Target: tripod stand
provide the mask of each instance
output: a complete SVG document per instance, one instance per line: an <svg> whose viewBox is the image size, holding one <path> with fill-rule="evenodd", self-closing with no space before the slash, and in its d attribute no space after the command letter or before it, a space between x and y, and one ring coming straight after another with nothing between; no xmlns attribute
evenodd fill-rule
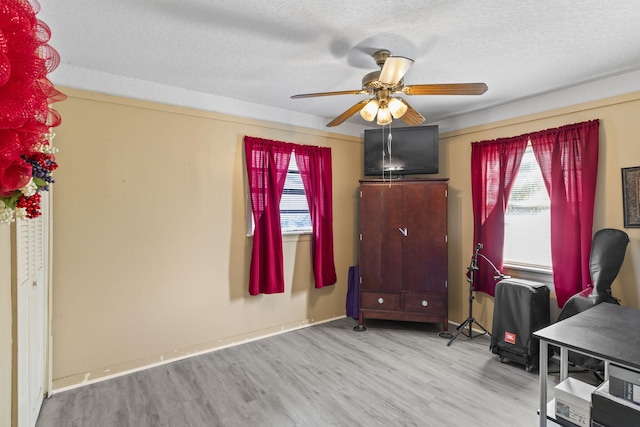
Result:
<svg viewBox="0 0 640 427"><path fill-rule="evenodd" d="M457 338L460 333L466 336L470 339L487 334L491 335L486 328L476 321L472 314L472 305L475 298L473 294L474 290L474 279L475 273L478 269L478 257L485 259L492 267L495 273L494 279L498 280L511 277L502 274L492 262L485 256L479 253L483 246L483 243L478 243L472 256L470 264L468 268L469 276L467 280L469 283L469 316L465 321L456 328L457 330L454 336L448 341L447 346L450 346L453 341ZM472 329L474 323L484 331L474 335ZM463 332L466 326L468 329L468 333Z"/></svg>

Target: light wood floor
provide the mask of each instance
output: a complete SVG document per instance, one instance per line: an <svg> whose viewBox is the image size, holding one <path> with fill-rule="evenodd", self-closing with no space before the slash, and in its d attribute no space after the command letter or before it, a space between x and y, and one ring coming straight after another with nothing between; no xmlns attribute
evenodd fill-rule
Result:
<svg viewBox="0 0 640 427"><path fill-rule="evenodd" d="M357 322L349 317L176 362L87 386L55 394L44 402L36 427L255 426L285 427L290 426L500 426L511 427L536 425L539 387L537 370L529 374L522 365L501 362L489 351L489 336L469 339L461 335L448 347L446 340L437 336L441 325L369 320L367 332L356 332L351 329ZM557 377L549 376L550 387L557 383Z"/></svg>

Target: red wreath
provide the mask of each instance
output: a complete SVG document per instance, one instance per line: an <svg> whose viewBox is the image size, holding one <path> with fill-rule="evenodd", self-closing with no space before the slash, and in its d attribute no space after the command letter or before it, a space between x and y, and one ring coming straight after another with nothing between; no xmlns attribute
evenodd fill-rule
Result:
<svg viewBox="0 0 640 427"><path fill-rule="evenodd" d="M17 190L26 186L32 176L32 166L24 159L33 154L37 146L43 143L44 137L51 127L57 127L61 122L60 115L53 109L49 107L51 103L64 100L66 96L54 88L46 75L59 66L59 56L56 50L48 45L51 34L48 26L35 17L40 8L36 0L2 0L0 7L0 197L9 197Z"/></svg>

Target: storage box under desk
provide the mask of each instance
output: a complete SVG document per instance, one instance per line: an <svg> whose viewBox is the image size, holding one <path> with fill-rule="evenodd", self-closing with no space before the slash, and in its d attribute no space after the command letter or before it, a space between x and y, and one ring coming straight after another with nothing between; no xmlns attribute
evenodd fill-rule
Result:
<svg viewBox="0 0 640 427"><path fill-rule="evenodd" d="M556 419L560 422L559 418L566 420L573 424L583 427L590 427L590 414L591 394L595 391L596 387L583 382L574 378L569 377L555 387Z"/></svg>
<svg viewBox="0 0 640 427"><path fill-rule="evenodd" d="M591 415L594 425L602 425L608 427L619 427L640 426L640 406L621 398L611 395L609 391L610 381L606 381L593 392L592 399L592 406Z"/></svg>
<svg viewBox="0 0 640 427"><path fill-rule="evenodd" d="M636 371L613 364L610 364L609 369L609 390L610 394L627 400L636 404L640 404L640 373Z"/></svg>

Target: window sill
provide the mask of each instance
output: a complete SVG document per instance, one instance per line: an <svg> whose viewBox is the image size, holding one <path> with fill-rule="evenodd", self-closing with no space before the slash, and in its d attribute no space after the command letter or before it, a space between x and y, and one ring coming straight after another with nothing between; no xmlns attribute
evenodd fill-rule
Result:
<svg viewBox="0 0 640 427"><path fill-rule="evenodd" d="M553 284L552 269L536 266L524 265L504 264L503 273L515 278L540 282L546 284L550 289L554 289Z"/></svg>
<svg viewBox="0 0 640 427"><path fill-rule="evenodd" d="M283 232L282 234L283 242L285 241L306 240L310 240L310 238L312 233L309 231L302 231L298 232ZM251 234L247 234L247 238L253 238L254 234L252 232Z"/></svg>
<svg viewBox="0 0 640 427"><path fill-rule="evenodd" d="M284 236L291 235L309 235L313 232L309 231L306 231L288 231L282 232L283 237Z"/></svg>

